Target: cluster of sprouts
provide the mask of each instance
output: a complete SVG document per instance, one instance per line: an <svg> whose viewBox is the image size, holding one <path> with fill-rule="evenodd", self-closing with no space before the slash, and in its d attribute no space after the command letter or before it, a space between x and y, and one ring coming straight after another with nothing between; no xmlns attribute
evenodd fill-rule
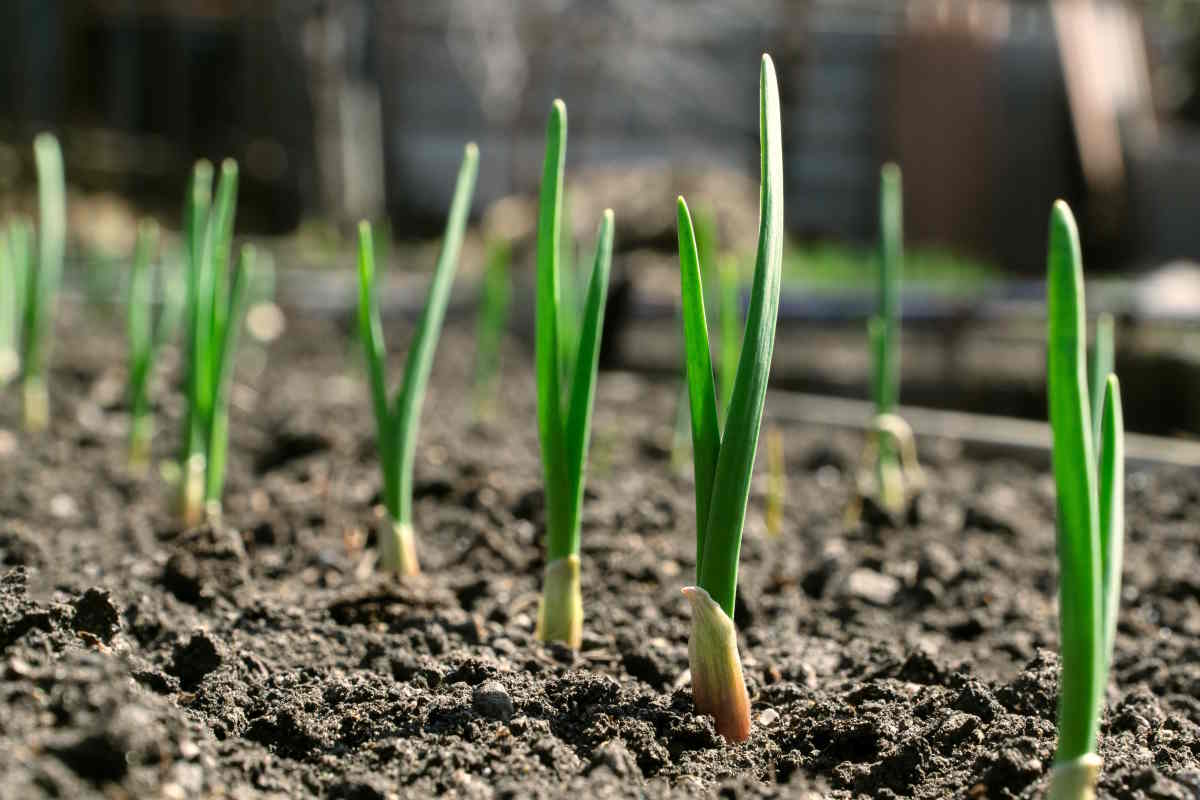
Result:
<svg viewBox="0 0 1200 800"><path fill-rule="evenodd" d="M693 612L688 654L695 705L730 743L751 736L750 701L742 671L734 614L741 544L772 360L782 280L784 175L779 91L772 59L763 55L759 77L760 197L756 259L743 320L741 288L734 261L715 254L715 225L679 197L676 206L686 393L676 425L690 439L696 515L695 580L682 590ZM1092 359L1087 358L1083 280L1078 233L1069 208L1060 200L1051 211L1047 279L1047 386L1057 507L1062 673L1058 745L1049 794L1054 800L1081 800L1093 796L1101 761L1096 754L1099 721L1114 643L1123 552L1123 426L1119 383L1113 371L1113 319L1100 316ZM151 380L158 354L183 321L182 364L186 403L180 457L180 514L189 525L220 516L228 441L230 386L256 258L253 246L233 247L239 168L226 159L215 184L212 163L196 162L187 190L182 241L183 280L174 282L163 268L159 226L149 220L139 224L127 295L129 464L143 470L150 460L153 428ZM567 116L565 103L555 99L549 113L537 220L535 346L537 422L545 492L545 562L536 638L579 648L583 630L581 523L597 374L614 242L614 214L603 211L585 292L578 289L573 247L564 213ZM358 323L375 421L387 527L378 537L379 569L405 577L420 573L413 519L413 472L421 409L458 265L479 167L479 149L467 143L456 181L442 244L398 390L388 386L374 239L369 223L358 226ZM38 179L38 224L18 217L0 231L0 384L21 378L25 428L40 431L51 421L46 375L66 239L66 206L62 156L56 138L43 133L33 142ZM900 167L889 163L881 174L878 306L868 325L874 407L856 489L894 519L903 518L924 482L912 429L898 412L903 224ZM480 420L494 411L500 352L512 298L509 242L490 241L477 332L475 411ZM781 536L786 493L782 433L769 430L766 528L772 536ZM714 305L718 331L716 371L707 313Z"/></svg>

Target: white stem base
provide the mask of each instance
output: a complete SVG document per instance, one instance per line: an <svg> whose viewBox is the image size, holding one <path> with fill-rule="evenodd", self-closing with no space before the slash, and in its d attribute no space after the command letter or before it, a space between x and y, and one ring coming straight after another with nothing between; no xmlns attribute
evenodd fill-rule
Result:
<svg viewBox="0 0 1200 800"><path fill-rule="evenodd" d="M545 570L543 592L539 607L536 635L539 641L548 642L553 641L562 642L575 649L581 647L583 613L580 574L580 560L577 554L548 563Z"/></svg>
<svg viewBox="0 0 1200 800"><path fill-rule="evenodd" d="M735 743L745 741L750 735L750 707L737 645L736 630L733 621L705 590L697 586L687 586L682 590L692 606L692 631L689 640L689 655L694 701L698 711L714 718L716 731L727 740Z"/></svg>
<svg viewBox="0 0 1200 800"><path fill-rule="evenodd" d="M379 544L380 560L380 569L403 576L414 576L421 573L416 553L413 526L408 523L393 523L389 529L381 532Z"/></svg>
<svg viewBox="0 0 1200 800"><path fill-rule="evenodd" d="M1091 752L1071 761L1056 763L1052 770L1050 783L1047 792L1047 800L1094 800L1102 762L1098 755Z"/></svg>

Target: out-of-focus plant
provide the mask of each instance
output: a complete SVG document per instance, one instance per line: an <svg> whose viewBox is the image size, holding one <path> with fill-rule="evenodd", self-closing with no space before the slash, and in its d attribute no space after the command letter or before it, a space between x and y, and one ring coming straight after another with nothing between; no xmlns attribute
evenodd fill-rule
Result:
<svg viewBox="0 0 1200 800"><path fill-rule="evenodd" d="M901 288L903 265L903 227L901 173L896 164L886 164L881 171L880 194L880 250L877 313L867 322L871 359L871 390L875 412L858 474L858 496L848 513L848 520L852 523L858 520L862 499L870 497L893 520L901 519L923 484L922 475L917 458L915 440L910 426L896 412L900 382L900 348Z"/></svg>
<svg viewBox="0 0 1200 800"><path fill-rule="evenodd" d="M477 420L487 420L493 416L499 387L502 347L508 324L512 292L510 272L511 246L506 240L497 239L489 244L487 262L481 287L476 325L476 350L474 384L474 412Z"/></svg>
<svg viewBox="0 0 1200 800"><path fill-rule="evenodd" d="M212 200L213 167L204 160L195 165L187 197L184 228L187 268L185 385L187 398L182 459L181 514L187 524L197 524L205 514L214 519L220 516L226 463L229 396L239 336L245 314L247 289L254 271L255 251L252 245L243 245L231 280L230 267L239 169L233 159L223 161L214 204Z"/></svg>
<svg viewBox="0 0 1200 800"><path fill-rule="evenodd" d="M36 256L32 261L34 268L27 270L21 365L22 371L24 422L27 430L38 431L45 429L49 422L50 411L46 375L46 365L53 345L55 321L66 239L66 193L61 148L53 134L41 133L34 140L35 165L37 170L39 215Z"/></svg>
<svg viewBox="0 0 1200 800"><path fill-rule="evenodd" d="M129 356L127 393L130 413L129 463L132 469L141 473L149 464L153 427L149 386L160 347L175 333L182 307L178 299L181 294L169 279L163 279L161 311L156 321L153 310L155 295L153 262L157 259L159 250L159 229L157 223L148 219L139 223L134 255L130 273L127 301L127 329Z"/></svg>
<svg viewBox="0 0 1200 800"><path fill-rule="evenodd" d="M33 230L27 219L19 218L10 223L0 236L0 386L7 385L20 373L21 334L26 302L26 284L30 271L30 242Z"/></svg>

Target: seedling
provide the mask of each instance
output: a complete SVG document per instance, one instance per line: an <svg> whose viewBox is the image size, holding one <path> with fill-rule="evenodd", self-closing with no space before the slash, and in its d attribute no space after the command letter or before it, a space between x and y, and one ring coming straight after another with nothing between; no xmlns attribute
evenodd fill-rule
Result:
<svg viewBox="0 0 1200 800"><path fill-rule="evenodd" d="M407 355L403 382L390 402L385 368L387 355L380 316L372 229L367 221L360 222L358 259L360 286L358 316L360 337L364 344L369 382L377 428L377 442L383 480L383 498L390 524L380 535L380 568L401 575L417 575L420 571L416 552L412 519L413 465L422 404L457 267L478 169L478 149L474 143L467 143L451 202L444 240L436 263L428 296Z"/></svg>
<svg viewBox="0 0 1200 800"><path fill-rule="evenodd" d="M30 250L31 228L27 220L17 218L0 236L0 386L7 385L20 372L20 355L21 333L26 295L26 283L30 270Z"/></svg>
<svg viewBox="0 0 1200 800"><path fill-rule="evenodd" d="M235 161L223 161L214 205L212 201L212 165L205 161L196 163L187 199L184 225L188 267L186 303L187 357L185 371L187 403L184 430L181 511L186 524L197 524L205 514L210 518L220 517L227 451L229 394L239 335L245 314L246 290L254 269L255 251L251 245L243 245L231 283L229 273L236 202L238 171Z"/></svg>
<svg viewBox="0 0 1200 800"><path fill-rule="evenodd" d="M565 103L555 99L549 116L537 231L537 275L535 357L537 381L537 417L545 484L547 541L546 566L536 634L540 641L559 641L578 649L582 635L582 603L580 583L580 519L596 378L613 244L613 212L606 209L600 223L592 272L579 331L578 347L569 360L575 367L566 373L560 345L560 315L567 313L562 301L560 252L567 121Z"/></svg>
<svg viewBox="0 0 1200 800"><path fill-rule="evenodd" d="M1102 763L1095 751L1119 604L1124 528L1124 468L1123 425L1119 387L1115 374L1106 375L1097 461L1087 376L1084 290L1079 240L1075 222L1067 204L1057 201L1051 215L1047 281L1049 417L1053 433L1052 461L1057 494L1057 529L1060 578L1059 605L1062 666L1057 749L1048 796L1052 800L1092 799Z"/></svg>
<svg viewBox="0 0 1200 800"><path fill-rule="evenodd" d="M491 243L488 250L488 260L483 279L476 325L476 352L474 390L474 407L477 420L490 419L494 413L496 396L499 384L502 345L508 324L512 291L509 267L511 255L511 248L508 242L499 239Z"/></svg>
<svg viewBox="0 0 1200 800"><path fill-rule="evenodd" d="M159 317L157 327L153 315L153 276L151 264L159 249L159 232L157 224L151 220L143 220L139 225L129 282L127 312L127 330L129 343L128 398L130 415L129 463L135 471L144 471L149 462L153 423L150 411L149 382L159 348L171 324L168 301L164 301L164 313Z"/></svg>
<svg viewBox="0 0 1200 800"><path fill-rule="evenodd" d="M24 424L28 431L42 431L49 423L49 398L45 375L46 364L52 347L55 316L65 248L66 230L66 196L61 149L56 138L51 133L41 133L34 140L35 163L38 177L39 224L37 234L36 269L29 269L25 284L26 294L24 310L22 369Z"/></svg>
<svg viewBox="0 0 1200 800"><path fill-rule="evenodd" d="M774 344L780 292L783 233L783 175L778 88L773 62L764 54L760 74L760 222L756 263L742 347L723 433L718 418L699 259L694 230L686 202L680 196L677 207L684 334L693 444L697 530L697 585L683 588L694 613L688 652L696 709L715 718L717 731L732 743L747 739L750 731L749 703L742 672L733 617L741 539Z"/></svg>
<svg viewBox="0 0 1200 800"><path fill-rule="evenodd" d="M896 164L886 164L881 171L880 196L880 262L877 313L868 322L868 333L872 363L871 388L876 415L871 427L858 478L859 498L848 516L852 522L857 521L860 498L874 497L881 509L894 519L901 519L921 485L921 474L916 455L915 443L910 427L894 412L899 396L900 372L900 325L901 307L900 292L903 264L903 238L901 172Z"/></svg>

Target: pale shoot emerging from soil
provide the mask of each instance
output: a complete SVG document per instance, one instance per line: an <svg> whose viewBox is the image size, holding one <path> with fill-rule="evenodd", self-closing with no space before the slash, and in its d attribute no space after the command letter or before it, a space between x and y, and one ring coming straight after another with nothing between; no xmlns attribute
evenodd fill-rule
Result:
<svg viewBox="0 0 1200 800"><path fill-rule="evenodd" d="M903 221L901 172L897 165L890 163L882 167L880 182L880 239L878 301L877 313L868 321L868 335L872 365L871 387L876 416L867 446L869 455L863 459L870 462L870 470L859 473L859 496L874 496L881 509L895 519L902 517L919 487L919 472L912 472L906 464L916 464L915 449L907 424L894 425L900 385L900 328L901 306L900 292L903 266ZM902 447L911 447L912 459L900 458ZM909 441L903 443L898 438L908 432Z"/></svg>
<svg viewBox="0 0 1200 800"><path fill-rule="evenodd" d="M31 228L27 220L17 219L8 226L0 237L0 386L8 385L19 373L21 335L26 297L26 283L30 270L30 250Z"/></svg>
<svg viewBox="0 0 1200 800"><path fill-rule="evenodd" d="M358 260L359 274L359 335L364 344L383 481L383 497L390 524L379 535L380 569L407 577L420 572L415 545L412 517L413 472L421 410L433 360L453 285L478 170L478 149L474 143L467 143L457 178L444 236L427 297L406 359L403 382L390 401L385 369L387 356L380 316L372 229L365 220L359 224Z"/></svg>
<svg viewBox="0 0 1200 800"><path fill-rule="evenodd" d="M677 210L684 334L693 445L697 531L697 585L682 590L692 606L693 624L688 653L697 710L714 718L717 731L730 742L744 741L750 734L749 701L743 679L733 619L740 546L773 351L780 293L783 233L783 175L779 99L775 71L770 56L763 55L760 73L760 222L756 262L741 351L723 431L719 422L704 303L701 269L693 225L686 202L680 196Z"/></svg>
<svg viewBox="0 0 1200 800"><path fill-rule="evenodd" d="M560 99L553 103L548 123L543 177L541 186L537 235L537 268L535 360L536 364L538 428L545 483L547 540L545 578L538 616L536 636L542 641L557 641L578 649L582 636L582 605L579 561L581 513L596 379L613 246L613 211L605 210L599 227L596 250L575 352L564 355L559 340L563 328L560 318L572 305L563 303L560 256L563 188L567 128L566 107ZM573 364L572 372L565 372L565 363Z"/></svg>
<svg viewBox="0 0 1200 800"><path fill-rule="evenodd" d="M131 469L139 472L144 471L149 463L153 424L150 412L149 382L159 348L164 338L165 326L170 324L169 313L164 311L156 326L153 316L153 282L152 261L156 258L159 248L159 228L153 220L144 220L139 224L130 276L127 303L127 331L129 347L128 381L127 394L130 412L129 461ZM164 300L165 310L168 301Z"/></svg>
<svg viewBox="0 0 1200 800"><path fill-rule="evenodd" d="M66 197L62 153L57 139L51 133L41 133L34 140L35 163L38 179L38 195L39 215L36 257L30 262L36 266L28 270L25 282L22 369L24 425L28 431L41 431L49 424L49 400L45 371L53 340L55 319L66 241Z"/></svg>
<svg viewBox="0 0 1200 800"><path fill-rule="evenodd" d="M512 291L510 272L511 246L507 241L497 239L489 245L487 262L481 288L476 328L476 352L474 390L474 414L478 421L490 420L494 414L496 399L499 388L502 346L509 320Z"/></svg>
<svg viewBox="0 0 1200 800"><path fill-rule="evenodd" d="M212 165L205 161L197 162L187 196L184 225L187 268L186 309L187 352L185 378L187 402L184 429L180 505L185 524L198 524L204 516L214 519L220 517L228 435L228 403L238 339L245 314L247 288L254 268L255 252L253 246L242 246L231 280L230 267L239 169L233 160L223 161L214 205L212 201Z"/></svg>
<svg viewBox="0 0 1200 800"><path fill-rule="evenodd" d="M1053 800L1081 800L1093 798L1101 764L1095 750L1118 609L1124 529L1123 493L1124 477L1123 425L1117 376L1109 374L1105 382L1097 455L1087 377L1083 276L1078 235L1072 214L1065 203L1057 201L1051 215L1047 286L1049 415L1053 433L1053 470L1057 489L1060 629L1062 670L1059 715L1059 739L1048 796Z"/></svg>

